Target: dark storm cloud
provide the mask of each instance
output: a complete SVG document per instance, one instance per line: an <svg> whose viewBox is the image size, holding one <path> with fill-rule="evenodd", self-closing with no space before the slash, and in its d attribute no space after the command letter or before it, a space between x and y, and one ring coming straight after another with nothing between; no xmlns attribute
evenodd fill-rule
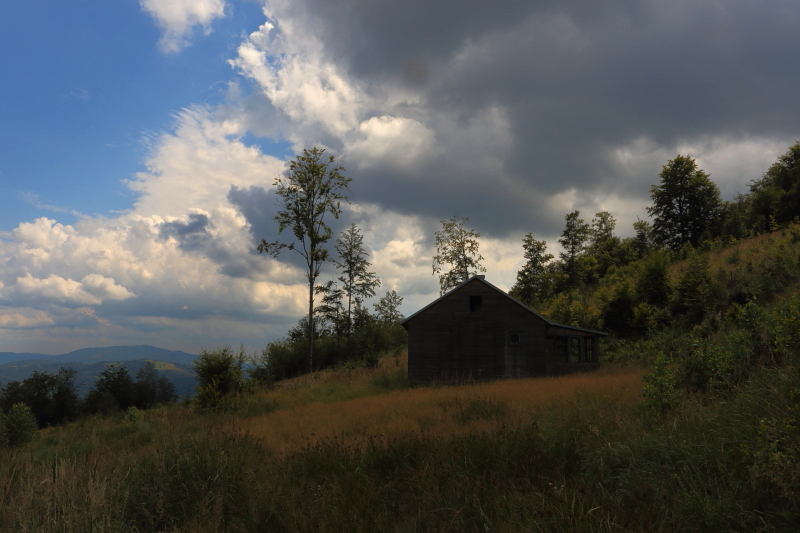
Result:
<svg viewBox="0 0 800 533"><path fill-rule="evenodd" d="M564 219L549 206L550 196L575 188L585 198L614 193L641 201L643 217L649 186L657 180L658 165L643 175L627 175L609 154L644 137L669 151L681 143L709 137L791 139L799 136L800 108L796 103L800 82L800 8L795 1L662 2L648 1L444 1L306 0L331 59L340 63L365 87L392 79L416 88L424 102L404 115L430 125L428 117L443 113L467 123L490 106L503 107L509 120L514 147L504 160L503 178L455 167L452 162L480 157L474 150L453 148L412 175L388 167L362 172L348 162L364 199L401 211L440 219L457 211L473 217L487 232L498 234L514 230L554 230ZM749 180L760 176L741 176L743 192Z"/></svg>
<svg viewBox="0 0 800 533"><path fill-rule="evenodd" d="M229 202L244 216L247 221L253 244L251 255L258 255L257 246L263 239L270 243L275 242L291 244L294 238L290 228L285 229L282 233L278 232L279 226L275 218L279 209L279 200L273 189L267 190L259 186L251 186L244 189L232 185L227 197ZM352 221L357 222L347 210L343 210L342 215L337 219L330 215L325 217L325 221L332 230L333 237L326 246L333 254L333 247L338 236ZM280 254L280 261L302 269L306 268L305 261L299 253L291 250L283 250Z"/></svg>
<svg viewBox="0 0 800 533"><path fill-rule="evenodd" d="M177 220L163 223L160 228L159 235L164 239L175 238L179 246L182 250L189 251L197 250L203 248L213 236L208 230L210 223L208 215L201 213L190 213L187 221Z"/></svg>

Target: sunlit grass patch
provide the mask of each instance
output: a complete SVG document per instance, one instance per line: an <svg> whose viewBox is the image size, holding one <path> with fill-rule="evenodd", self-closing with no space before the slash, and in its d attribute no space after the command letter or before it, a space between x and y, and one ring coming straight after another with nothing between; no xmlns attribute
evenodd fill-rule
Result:
<svg viewBox="0 0 800 533"><path fill-rule="evenodd" d="M389 438L409 432L437 436L492 430L504 424L525 424L535 422L554 425L562 424L565 410L601 410L608 407L609 413L599 413L598 417L619 417L617 411L629 412L639 403L641 395L641 369L629 367L605 370L601 372L548 378L519 379L452 386L431 386L385 392L337 402L319 401L307 402L308 394L293 396L287 390L275 391L258 397L262 401L274 401L288 406L266 414L237 421L241 430L264 441L266 446L281 453L327 438L346 438L369 434ZM370 390L376 378L374 374L365 374L365 383L352 383L348 393ZM331 388L320 388L320 398L330 398Z"/></svg>

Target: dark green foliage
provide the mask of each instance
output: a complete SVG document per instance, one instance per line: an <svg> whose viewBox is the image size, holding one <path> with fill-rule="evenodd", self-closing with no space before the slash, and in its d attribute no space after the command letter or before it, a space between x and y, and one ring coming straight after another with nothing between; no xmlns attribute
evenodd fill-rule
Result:
<svg viewBox="0 0 800 533"><path fill-rule="evenodd" d="M394 289L386 293L377 303L373 304L375 311L376 320L385 325L398 325L403 319L403 315L399 312L399 307L402 303L403 299Z"/></svg>
<svg viewBox="0 0 800 533"><path fill-rule="evenodd" d="M342 284L342 296L347 298L347 311L346 330L348 337L352 334L353 326L352 313L354 305L358 306L363 303L364 299L375 295L375 289L380 286L380 279L368 269L372 264L367 260L368 254L363 244L363 237L354 223L340 236L335 247L340 260L332 260L340 272L339 280Z"/></svg>
<svg viewBox="0 0 800 533"><path fill-rule="evenodd" d="M660 353L651 366L649 374L642 376L645 384L643 392L646 405L659 414L663 414L675 407L681 399L681 392L679 388L679 381L670 367L670 362L668 357Z"/></svg>
<svg viewBox="0 0 800 533"><path fill-rule="evenodd" d="M671 296L671 289L667 273L667 267L669 264L669 255L663 252L655 252L646 256L641 262L641 267L636 282L635 292L638 300L654 306L661 307L666 306Z"/></svg>
<svg viewBox="0 0 800 533"><path fill-rule="evenodd" d="M198 380L197 393L197 399L201 406L205 408L215 407L221 400L227 396L241 392L243 384L243 375L244 365L247 358L242 346L237 354L228 345L209 351L204 349L195 361L194 370Z"/></svg>
<svg viewBox="0 0 800 533"><path fill-rule="evenodd" d="M547 264L553 259L553 255L546 252L546 241L540 241L533 238L532 233L528 233L523 239L524 258L525 262L517 274L515 284L509 293L511 296L528 305L534 306L539 301L549 292L552 281L547 274Z"/></svg>
<svg viewBox="0 0 800 533"><path fill-rule="evenodd" d="M754 230L761 232L773 230L775 225L784 225L800 217L800 141L792 146L767 171L762 179L751 183L749 203L750 211L748 215L750 225Z"/></svg>
<svg viewBox="0 0 800 533"><path fill-rule="evenodd" d="M268 253L276 257L282 249L295 250L305 260L308 285L308 315L306 340L309 373L313 368L314 308L314 295L316 283L322 264L329 259L329 252L324 246L332 236L332 230L325 220L328 214L338 219L341 212L341 201L348 201L346 193L352 180L343 175L344 167L335 164L334 156L323 157L325 150L315 147L311 149L305 149L292 160L286 173L275 181L276 193L281 202L281 209L275 217L279 224L279 233L290 228L294 238L293 243L271 242L262 239L258 247L259 253Z"/></svg>
<svg viewBox="0 0 800 533"><path fill-rule="evenodd" d="M136 397L136 407L143 409L148 409L157 405L173 402L177 399L177 393L175 387L169 379L159 375L153 362L149 361L136 373L136 380L134 383L134 389Z"/></svg>
<svg viewBox="0 0 800 533"><path fill-rule="evenodd" d="M696 247L700 242L703 234L716 220L721 204L719 190L706 173L698 168L694 158L678 155L664 166L660 174L660 183L651 187L651 198L654 204L647 208L648 214L654 217L653 234L659 244L678 251L686 242Z"/></svg>
<svg viewBox="0 0 800 533"><path fill-rule="evenodd" d="M673 306L675 315L683 315L690 325L701 322L714 302L712 281L708 267L708 258L706 254L692 252L688 260L686 269L678 282L675 293L675 300Z"/></svg>
<svg viewBox="0 0 800 533"><path fill-rule="evenodd" d="M435 234L436 255L432 258L432 268L433 274L439 274L440 286L440 295L460 284L479 272L487 271L480 263L484 258L480 255L478 239L481 235L475 230L465 228L465 223L469 221L468 217L457 216L442 222L442 229ZM444 272L445 268L450 269Z"/></svg>
<svg viewBox="0 0 800 533"><path fill-rule="evenodd" d="M626 337L633 333L633 329L634 309L637 303L633 292L629 285L627 283L619 285L611 298L607 300L602 307L602 327L616 335L622 337Z"/></svg>
<svg viewBox="0 0 800 533"><path fill-rule="evenodd" d="M13 447L18 447L32 440L36 433L38 426L36 418L29 407L23 403L15 403L1 419L3 427L0 430L0 443Z"/></svg>
<svg viewBox="0 0 800 533"><path fill-rule="evenodd" d="M786 507L795 513L800 512L800 388L794 388L786 395L790 398L788 408L777 416L762 419L758 427L758 432L752 448L753 462L751 471L755 478L766 482Z"/></svg>
<svg viewBox="0 0 800 533"><path fill-rule="evenodd" d="M590 233L590 227L580 217L580 212L576 210L565 215L565 229L561 232L561 237L558 241L565 250L559 254L569 283L574 284L579 278L578 259L585 249Z"/></svg>
<svg viewBox="0 0 800 533"><path fill-rule="evenodd" d="M23 403L30 407L40 427L64 423L74 419L79 415L81 407L80 400L76 392L75 379L76 371L69 368L63 368L55 375L45 372L33 371L30 377L21 382L12 381L0 390L0 409L7 412L14 404Z"/></svg>
<svg viewBox="0 0 800 533"><path fill-rule="evenodd" d="M127 369L121 364L117 363L110 365L99 374L92 389L88 393L85 402L85 409L91 413L108 413L127 409L136 404L137 399L133 381L130 376Z"/></svg>

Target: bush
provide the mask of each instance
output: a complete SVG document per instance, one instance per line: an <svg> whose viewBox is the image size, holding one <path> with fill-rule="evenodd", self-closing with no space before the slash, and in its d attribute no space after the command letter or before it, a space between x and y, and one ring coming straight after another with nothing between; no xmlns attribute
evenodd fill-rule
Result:
<svg viewBox="0 0 800 533"><path fill-rule="evenodd" d="M4 420L4 439L7 445L13 447L20 446L32 440L38 428L36 418L29 407L22 403L17 403L11 407Z"/></svg>
<svg viewBox="0 0 800 533"><path fill-rule="evenodd" d="M658 413L662 414L670 410L677 405L680 399L680 391L678 387L678 381L670 366L669 360L664 354L660 354L653 363L650 373L643 375L644 387L644 395L646 405Z"/></svg>
<svg viewBox="0 0 800 533"><path fill-rule="evenodd" d="M246 358L243 346L237 355L228 345L211 351L202 350L200 355L195 361L193 367L198 379L197 399L201 406L205 408L215 407L223 397L241 392L243 384L243 369Z"/></svg>

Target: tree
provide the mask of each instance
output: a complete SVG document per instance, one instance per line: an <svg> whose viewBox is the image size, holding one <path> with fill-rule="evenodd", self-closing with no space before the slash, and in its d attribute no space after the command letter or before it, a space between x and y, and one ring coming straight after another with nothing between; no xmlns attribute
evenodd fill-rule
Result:
<svg viewBox="0 0 800 533"><path fill-rule="evenodd" d="M324 157L325 150L315 147L310 150L304 148L303 153L290 162L288 171L275 181L277 195L281 202L281 209L275 217L279 224L279 234L289 227L296 241L290 243L274 242L270 243L263 239L258 247L259 253L268 253L276 257L283 248L298 252L305 259L308 287L308 298L307 347L309 372L313 371L314 288L322 265L329 257L329 251L322 246L332 237L332 230L324 220L328 214L338 219L341 212L341 201L347 201L346 191L351 180L342 175L344 168L336 164L333 156Z"/></svg>
<svg viewBox="0 0 800 533"><path fill-rule="evenodd" d="M195 359L193 366L198 382L197 391L197 399L201 406L205 408L215 407L219 401L226 396L240 392L243 384L243 369L247 358L243 345L237 354L228 346L209 351L202 349L199 357Z"/></svg>
<svg viewBox="0 0 800 533"><path fill-rule="evenodd" d="M442 221L442 230L436 232L435 237L436 254L433 258L432 266L433 274L439 274L440 284L440 295L450 290L479 272L487 271L480 263L484 258L479 254L478 231L465 229L464 224L469 221L469 217L460 217L456 215L450 220ZM450 269L446 272L442 272L445 265L450 265Z"/></svg>
<svg viewBox="0 0 800 533"><path fill-rule="evenodd" d="M403 316L399 311L399 307L402 303L403 299L394 289L386 293L379 301L378 303L373 304L378 320L384 324L396 324L403 320Z"/></svg>
<svg viewBox="0 0 800 533"><path fill-rule="evenodd" d="M764 231L769 230L771 225L779 225L788 223L800 216L800 142L797 142L768 169L763 178L750 184L750 224L756 231Z"/></svg>
<svg viewBox="0 0 800 533"><path fill-rule="evenodd" d="M380 279L372 272L368 270L371 264L367 259L368 254L363 245L363 238L355 224L351 225L338 239L335 248L339 255L341 261L333 260L334 264L342 271L338 279L342 282L343 295L347 297L347 335L350 336L352 332L352 306L354 302L359 306L364 299L375 295L375 290L380 284Z"/></svg>
<svg viewBox="0 0 800 533"><path fill-rule="evenodd" d="M99 374L92 389L88 393L86 399L87 410L91 412L108 412L127 409L136 404L136 393L133 382L126 367L119 363L115 363L108 366Z"/></svg>
<svg viewBox="0 0 800 533"><path fill-rule="evenodd" d="M343 290L339 288L335 281L328 281L326 284L317 286L315 292L322 295L321 304L314 309L323 323L330 324L337 339L337 348L342 333L347 327L349 320L345 312L342 301L343 297Z"/></svg>
<svg viewBox="0 0 800 533"><path fill-rule="evenodd" d="M80 401L76 391L74 380L77 373L73 368L61 368L57 374L53 375L48 372L33 371L30 377L21 382L15 381L9 382L0 392L0 409L7 410L17 403L23 403L27 405L36 418L39 428L62 423L72 420L80 413Z"/></svg>
<svg viewBox="0 0 800 533"><path fill-rule="evenodd" d="M586 242L590 234L590 227L580 217L580 212L577 210L565 215L565 227L558 242L563 247L565 251L559 254L564 266L568 280L572 285L577 279L577 262L580 255L584 250L586 246Z"/></svg>
<svg viewBox="0 0 800 533"><path fill-rule="evenodd" d="M637 254L641 257L650 251L653 247L653 232L651 224L646 221L638 220L632 224L635 232L635 236L633 239L633 247Z"/></svg>
<svg viewBox="0 0 800 533"><path fill-rule="evenodd" d="M719 189L699 167L692 157L678 155L663 166L660 175L660 183L651 187L652 206L646 208L650 216L654 217L653 234L658 243L677 251L686 243L696 246L700 241L702 235L716 219L721 203Z"/></svg>
<svg viewBox="0 0 800 533"><path fill-rule="evenodd" d="M531 305L544 296L550 284L546 271L546 266L554 256L546 253L547 241L539 241L533 238L532 233L528 233L523 239L524 258L525 262L522 269L518 271L515 284L511 289L510 294L524 303Z"/></svg>
<svg viewBox="0 0 800 533"><path fill-rule="evenodd" d="M597 248L604 242L610 239L614 236L613 233L616 225L616 221L612 215L607 211L602 211L597 213L592 221L590 232L591 248Z"/></svg>
<svg viewBox="0 0 800 533"><path fill-rule="evenodd" d="M20 446L32 440L38 428L36 418L29 407L23 403L15 403L9 410L5 417L0 421L4 427L0 428L0 444L4 443L9 446L15 447Z"/></svg>
<svg viewBox="0 0 800 533"><path fill-rule="evenodd" d="M148 360L143 367L137 372L134 387L136 395L136 407L143 409L147 409L155 406L161 404L173 402L177 397L175 386L169 379L164 376L159 376L154 363Z"/></svg>

